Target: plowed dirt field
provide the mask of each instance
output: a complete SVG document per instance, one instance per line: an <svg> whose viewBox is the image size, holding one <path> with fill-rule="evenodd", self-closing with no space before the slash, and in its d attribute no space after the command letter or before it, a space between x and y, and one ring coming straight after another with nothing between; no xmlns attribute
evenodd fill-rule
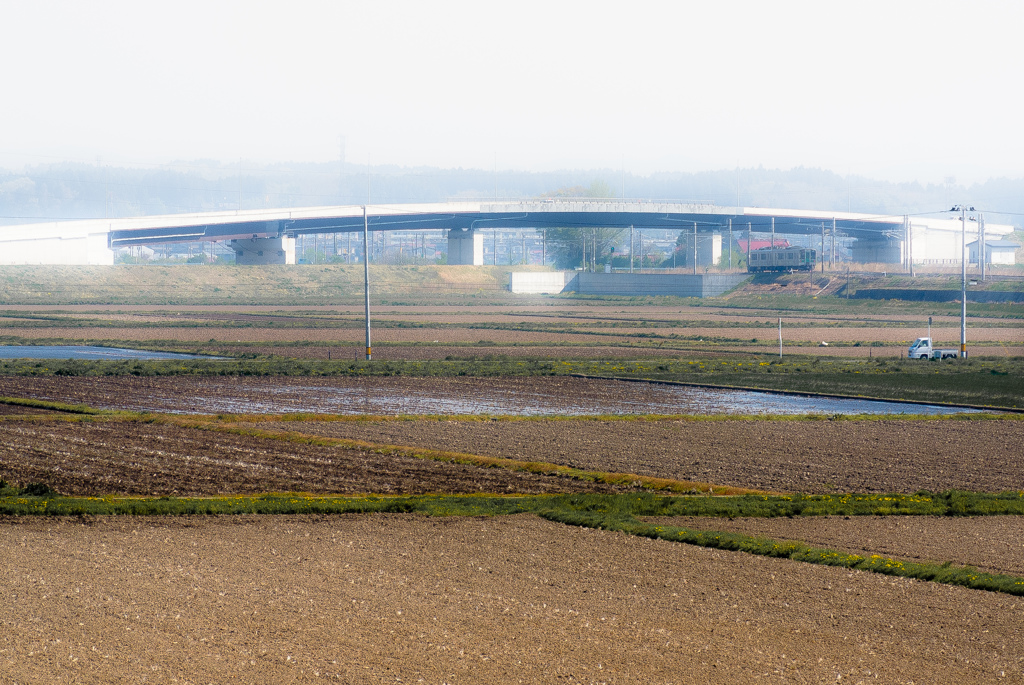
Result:
<svg viewBox="0 0 1024 685"><path fill-rule="evenodd" d="M569 527L526 516L489 519L374 516L173 519L27 520L0 522L0 583L6 603L0 621L0 676L5 682L302 683L729 683L752 682L951 683L1020 682L1024 675L1024 628L1021 598L954 587Z"/></svg>
<svg viewBox="0 0 1024 685"><path fill-rule="evenodd" d="M622 683L849 682L1024 682L1024 603L1016 597L565 526L528 516L485 519L368 515L330 517L24 518L0 520L0 682L313 683ZM772 489L809 492L1024 489L1020 420L908 420L852 421L517 419L361 419L258 421L240 427L556 462L586 468ZM585 481L437 462L367 449L324 446L164 422L72 418L11 407L0 421L0 477L15 482L44 481L69 494L218 494L291 490L350 493L612 491ZM852 551L966 564L1006 574L1024 571L1020 517L966 519L830 518L784 521L670 520L688 527L748 532ZM5 379L4 395L53 390L52 399L131 407L142 394L187 411L189 389L153 386L150 379L25 379Z"/></svg>
<svg viewBox="0 0 1024 685"><path fill-rule="evenodd" d="M486 421L460 420L424 421L373 420L259 424L265 427L380 443L426 447L444 445L446 449L517 459L529 458L589 469L629 473L785 492L889 492L912 493L922 489L937 491L956 489L993 492L1024 489L1024 422L1013 420L970 421L966 420L792 421L744 420L687 421L675 420L604 421L597 419L535 419Z"/></svg>
<svg viewBox="0 0 1024 685"><path fill-rule="evenodd" d="M44 482L64 494L86 496L108 494L192 496L276 492L425 494L430 493L471 493L614 492L615 487L588 482L499 469L444 463L394 454L383 455L368 449L347 449L313 445L171 425L129 422L30 422L0 421L0 476L11 482Z"/></svg>

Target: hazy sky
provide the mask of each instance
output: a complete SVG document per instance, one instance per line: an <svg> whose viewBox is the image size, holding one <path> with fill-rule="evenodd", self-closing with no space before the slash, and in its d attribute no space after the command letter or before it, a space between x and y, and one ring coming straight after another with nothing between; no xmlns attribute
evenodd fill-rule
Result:
<svg viewBox="0 0 1024 685"><path fill-rule="evenodd" d="M561 2L557 0L502 2L363 2L84 1L0 0L0 168L64 160L147 165L179 160L326 161L339 159L342 136L350 163L533 170L602 167L637 173L764 167L810 166L892 180L977 182L996 176L1024 177L1024 52L1024 2L844 1Z"/></svg>

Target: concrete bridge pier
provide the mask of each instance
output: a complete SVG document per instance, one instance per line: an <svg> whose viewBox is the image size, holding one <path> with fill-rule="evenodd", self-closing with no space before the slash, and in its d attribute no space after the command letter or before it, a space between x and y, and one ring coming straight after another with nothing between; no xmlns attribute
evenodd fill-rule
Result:
<svg viewBox="0 0 1024 685"><path fill-rule="evenodd" d="M275 238L232 239L229 244L235 252L236 265L275 265L296 264L295 243L295 237L282 236Z"/></svg>
<svg viewBox="0 0 1024 685"><path fill-rule="evenodd" d="M852 247L852 261L860 263L881 263L902 264L905 259L905 242L899 237L880 235L872 238L859 238L854 241Z"/></svg>
<svg viewBox="0 0 1024 685"><path fill-rule="evenodd" d="M457 229L449 229L448 236L448 251L447 264L452 265L483 265L484 261L483 253L483 234L477 232L473 229Z"/></svg>
<svg viewBox="0 0 1024 685"><path fill-rule="evenodd" d="M719 262L723 253L723 242L721 232L698 232L696 235L687 232L683 247L678 253L678 266L693 267L695 263L698 267L711 266L716 266Z"/></svg>

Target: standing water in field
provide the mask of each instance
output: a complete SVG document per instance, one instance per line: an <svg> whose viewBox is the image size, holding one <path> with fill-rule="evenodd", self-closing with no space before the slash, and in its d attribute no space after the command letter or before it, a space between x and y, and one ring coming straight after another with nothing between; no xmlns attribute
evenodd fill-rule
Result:
<svg viewBox="0 0 1024 685"><path fill-rule="evenodd" d="M0 359L48 359L65 360L69 359L84 360L162 360L185 359L218 359L218 357L181 353L95 346L33 345L24 346L20 345L0 345Z"/></svg>
<svg viewBox="0 0 1024 685"><path fill-rule="evenodd" d="M80 402L94 407L190 413L297 413L397 415L402 414L452 415L463 414L522 415L739 414L933 414L975 411L963 408L858 399L805 396L765 392L717 389L668 384L560 377L434 378L390 377L175 377L65 378L58 382L41 379L19 379L21 396L65 402Z"/></svg>
<svg viewBox="0 0 1024 685"><path fill-rule="evenodd" d="M251 399L227 409L222 400L211 398L204 411L252 411L265 413L308 412L347 414L437 414L550 415L696 414L783 415L816 414L943 414L976 411L962 408L857 399L790 395L765 392L730 390L668 385L627 383L619 381L594 381L604 387L604 392L566 395L555 392L544 392L539 386L531 391L508 392L500 387L475 387L469 392L441 393L427 389L404 388L398 393L382 387L298 387L267 389L273 396L253 407ZM204 406L204 398L192 398L200 406Z"/></svg>

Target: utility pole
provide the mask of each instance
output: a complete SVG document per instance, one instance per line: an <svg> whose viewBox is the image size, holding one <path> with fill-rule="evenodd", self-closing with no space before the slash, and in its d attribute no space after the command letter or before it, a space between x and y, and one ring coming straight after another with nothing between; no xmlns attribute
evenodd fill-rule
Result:
<svg viewBox="0 0 1024 685"><path fill-rule="evenodd" d="M909 215L905 215L904 220L906 231L907 257L908 270L912 278L915 276L913 251L913 230Z"/></svg>
<svg viewBox="0 0 1024 685"><path fill-rule="evenodd" d="M965 242L966 238L966 207L961 206L962 237L961 244L962 283L961 337L961 344L960 355L961 359L965 359L967 355L966 346L966 246Z"/></svg>
<svg viewBox="0 0 1024 685"><path fill-rule="evenodd" d="M364 231L364 284L365 306L365 334L366 360L370 361L372 357L370 315L370 304L368 274L368 261L369 252L368 247L369 243L368 234L368 221L367 206L363 205Z"/></svg>
<svg viewBox="0 0 1024 685"><path fill-rule="evenodd" d="M748 221L747 244L747 251L746 258L747 256L748 273L750 269L749 263L750 259L751 246L752 238L752 223Z"/></svg>
<svg viewBox="0 0 1024 685"><path fill-rule="evenodd" d="M832 223L831 248L830 266L834 269L835 261L836 230L836 220L833 216Z"/></svg>
<svg viewBox="0 0 1024 685"><path fill-rule="evenodd" d="M729 244L728 248L729 256L729 270L731 271L733 265L732 254L732 250L731 248L733 240L732 223L731 217L728 221L729 237Z"/></svg>
<svg viewBox="0 0 1024 685"><path fill-rule="evenodd" d="M952 212L960 211L961 215L961 251L960 258L962 269L962 289L961 298L962 302L961 313L961 335L960 358L965 360L967 356L966 343L966 289L967 285L966 272L966 211L975 211L974 207L968 207L964 205L956 205L949 210Z"/></svg>
<svg viewBox="0 0 1024 685"><path fill-rule="evenodd" d="M978 219L979 232L978 243L978 249L981 280L986 281L986 267L987 255L985 229L985 224L983 214L979 214Z"/></svg>
<svg viewBox="0 0 1024 685"><path fill-rule="evenodd" d="M694 224L694 232L693 236L694 240L693 257L693 274L696 275L697 273L697 223L695 220Z"/></svg>
<svg viewBox="0 0 1024 685"><path fill-rule="evenodd" d="M821 273L824 273L824 261L825 229L824 222L821 222L821 248L819 257L821 261Z"/></svg>
<svg viewBox="0 0 1024 685"><path fill-rule="evenodd" d="M597 245L597 229L593 227L592 231L591 250L591 272L596 273Z"/></svg>
<svg viewBox="0 0 1024 685"><path fill-rule="evenodd" d="M961 250L962 276L962 301L961 324L961 349L960 354L962 359L967 357L966 344L966 248L965 244L966 236L966 208L961 207L962 232Z"/></svg>
<svg viewBox="0 0 1024 685"><path fill-rule="evenodd" d="M634 227L632 224L630 227L630 237L629 260L629 273L633 274L634 268Z"/></svg>

